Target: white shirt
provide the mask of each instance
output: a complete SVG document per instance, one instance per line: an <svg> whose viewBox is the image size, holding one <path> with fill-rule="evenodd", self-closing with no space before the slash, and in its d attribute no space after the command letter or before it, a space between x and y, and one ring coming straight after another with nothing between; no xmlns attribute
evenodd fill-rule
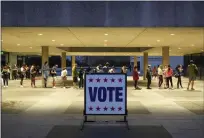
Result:
<svg viewBox="0 0 204 138"><path fill-rule="evenodd" d="M161 68L158 68L158 75L163 75L163 72Z"/></svg>
<svg viewBox="0 0 204 138"><path fill-rule="evenodd" d="M63 70L62 72L61 70L61 76L63 77L67 76L67 70Z"/></svg>

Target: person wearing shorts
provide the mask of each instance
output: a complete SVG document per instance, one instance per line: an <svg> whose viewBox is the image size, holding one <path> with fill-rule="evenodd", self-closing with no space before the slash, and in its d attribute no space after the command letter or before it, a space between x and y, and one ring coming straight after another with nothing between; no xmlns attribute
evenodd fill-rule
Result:
<svg viewBox="0 0 204 138"><path fill-rule="evenodd" d="M188 66L187 72L188 72L189 77L189 81L187 89L188 91L189 89L190 83L191 85L191 90L195 90L194 87L194 81L196 80L197 72L198 74L198 69L196 65L195 65L193 60L191 60L189 65Z"/></svg>

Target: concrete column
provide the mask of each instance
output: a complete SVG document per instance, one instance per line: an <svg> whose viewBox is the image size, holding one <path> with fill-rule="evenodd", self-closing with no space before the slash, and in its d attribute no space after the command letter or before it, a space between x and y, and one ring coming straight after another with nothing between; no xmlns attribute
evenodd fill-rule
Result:
<svg viewBox="0 0 204 138"><path fill-rule="evenodd" d="M64 69L62 68L66 67L66 52L62 52L61 55L61 68Z"/></svg>
<svg viewBox="0 0 204 138"><path fill-rule="evenodd" d="M143 57L143 69L144 73L143 74L143 80L146 80L146 73L148 66L148 53L146 52L144 52Z"/></svg>
<svg viewBox="0 0 204 138"><path fill-rule="evenodd" d="M17 63L17 53L14 53L10 52L9 55L8 60L8 64L11 68L10 73L10 77L12 80L12 69L15 63L16 65Z"/></svg>
<svg viewBox="0 0 204 138"><path fill-rule="evenodd" d="M167 47L162 47L162 62L163 66L168 65L169 65L170 61L168 60L170 59L169 56L169 47L165 46Z"/></svg>
<svg viewBox="0 0 204 138"><path fill-rule="evenodd" d="M134 66L137 66L137 61L138 63L137 57L138 56L134 56Z"/></svg>
<svg viewBox="0 0 204 138"><path fill-rule="evenodd" d="M71 61L72 59L72 67L76 64L75 61L75 56L72 56Z"/></svg>
<svg viewBox="0 0 204 138"><path fill-rule="evenodd" d="M42 67L46 61L47 61L49 65L49 47L47 46L42 46L42 51L41 49L42 53L41 52L42 59ZM42 72L42 87L44 87L44 83L43 74L43 70Z"/></svg>

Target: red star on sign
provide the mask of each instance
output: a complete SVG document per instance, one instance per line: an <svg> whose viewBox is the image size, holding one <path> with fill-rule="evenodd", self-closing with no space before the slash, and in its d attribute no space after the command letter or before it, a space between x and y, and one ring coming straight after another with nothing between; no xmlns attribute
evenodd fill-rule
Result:
<svg viewBox="0 0 204 138"><path fill-rule="evenodd" d="M115 82L115 79L113 78L112 77L111 82Z"/></svg>
<svg viewBox="0 0 204 138"><path fill-rule="evenodd" d="M122 82L122 79L120 78L117 80L120 82Z"/></svg>
<svg viewBox="0 0 204 138"><path fill-rule="evenodd" d="M106 77L104 80L104 82L107 82L108 81Z"/></svg>
<svg viewBox="0 0 204 138"><path fill-rule="evenodd" d="M116 109L113 107L111 107L111 111L114 111Z"/></svg>
<svg viewBox="0 0 204 138"><path fill-rule="evenodd" d="M89 110L89 111L93 111L93 109L90 105Z"/></svg>
<svg viewBox="0 0 204 138"><path fill-rule="evenodd" d="M99 110L100 112L100 107L99 106L96 108L98 112Z"/></svg>
<svg viewBox="0 0 204 138"><path fill-rule="evenodd" d="M100 79L99 78L95 79L98 81L96 82L100 82Z"/></svg>
<svg viewBox="0 0 204 138"><path fill-rule="evenodd" d="M118 111L121 111L122 109L122 107L120 107L119 106Z"/></svg>
<svg viewBox="0 0 204 138"><path fill-rule="evenodd" d="M91 78L90 77L89 82L93 82L93 79Z"/></svg>
<svg viewBox="0 0 204 138"><path fill-rule="evenodd" d="M104 111L108 111L106 110L108 109L105 105L104 110Z"/></svg>

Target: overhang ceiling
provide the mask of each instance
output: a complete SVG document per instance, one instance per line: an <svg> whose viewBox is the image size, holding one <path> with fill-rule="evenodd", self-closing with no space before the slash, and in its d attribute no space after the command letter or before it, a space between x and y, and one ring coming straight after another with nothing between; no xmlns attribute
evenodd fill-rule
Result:
<svg viewBox="0 0 204 138"><path fill-rule="evenodd" d="M9 52L17 52L27 54L32 53L41 54L41 46L49 46L49 55L59 55L65 50L56 47L66 47L64 48L73 47L82 47L86 48L90 47L94 48L101 47L106 47L135 48L142 48L149 47L152 49L145 50L151 55L161 55L161 46L170 46L170 55L181 55L200 52L203 50L204 44L204 28L183 28L179 27L161 28L121 28L113 28L85 27L2 27L2 49ZM141 55L143 54L141 53L133 51L131 52L97 52L97 55L129 55L131 56L136 54ZM85 52L79 51L81 52L67 52L67 55L95 55L96 53L84 51Z"/></svg>

